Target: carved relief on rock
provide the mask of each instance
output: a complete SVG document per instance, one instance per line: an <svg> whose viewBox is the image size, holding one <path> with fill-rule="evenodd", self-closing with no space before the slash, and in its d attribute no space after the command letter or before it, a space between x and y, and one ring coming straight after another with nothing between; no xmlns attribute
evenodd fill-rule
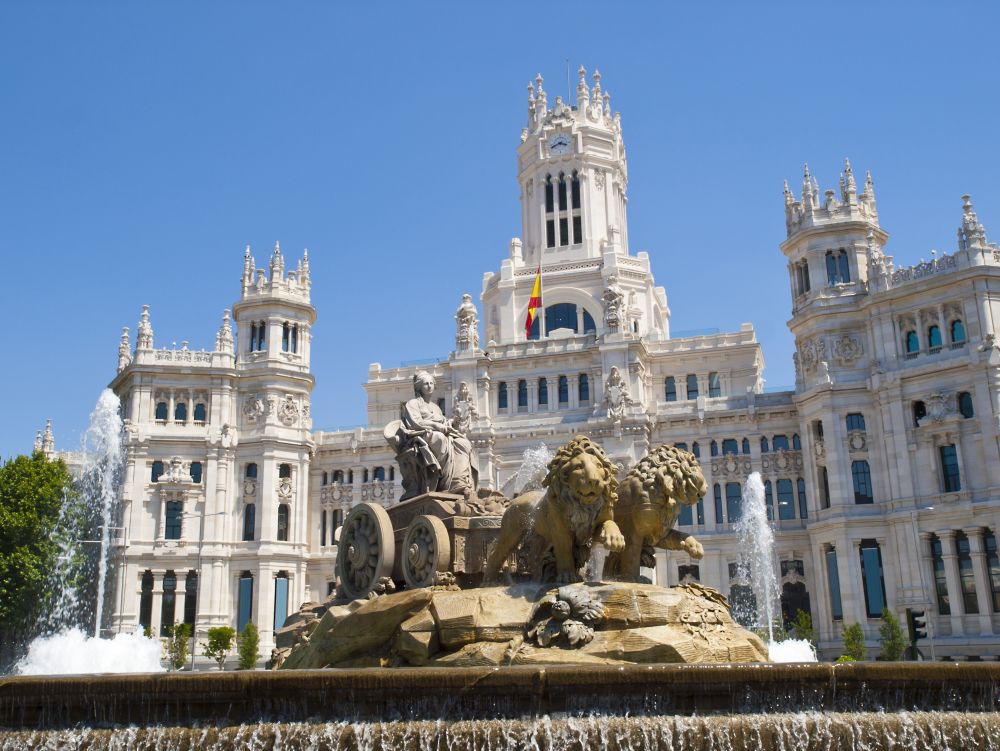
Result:
<svg viewBox="0 0 1000 751"><path fill-rule="evenodd" d="M848 434L847 440L850 451L855 452L865 452L867 449L867 439L864 431L853 431Z"/></svg>
<svg viewBox="0 0 1000 751"><path fill-rule="evenodd" d="M277 494L281 500L286 500L291 499L294 493L294 487L291 478L285 477L279 479L277 487Z"/></svg>
<svg viewBox="0 0 1000 751"><path fill-rule="evenodd" d="M934 393L927 397L925 401L927 412L926 416L920 419L919 423L921 427L928 424L939 424L949 418L957 415L956 401L952 392L940 391Z"/></svg>
<svg viewBox="0 0 1000 751"><path fill-rule="evenodd" d="M625 313L624 304L624 295L617 282L617 277L613 276L608 278L607 286L602 295L605 325L610 333L617 333L624 320Z"/></svg>
<svg viewBox="0 0 1000 751"><path fill-rule="evenodd" d="M256 494L257 484L257 480L250 478L244 480L243 488L243 492L244 496L253 496Z"/></svg>
<svg viewBox="0 0 1000 751"><path fill-rule="evenodd" d="M858 337L852 334L844 334L834 341L833 355L838 364L842 366L850 366L862 356L863 352L863 346Z"/></svg>
<svg viewBox="0 0 1000 751"><path fill-rule="evenodd" d="M277 414L280 421L287 426L292 426L299 420L299 410L292 395L287 394L278 408Z"/></svg>
<svg viewBox="0 0 1000 751"><path fill-rule="evenodd" d="M242 412L245 419L248 423L256 423L264 414L264 403L259 395L250 395L245 398L243 403Z"/></svg>
<svg viewBox="0 0 1000 751"><path fill-rule="evenodd" d="M604 401L607 411L607 417L615 423L620 423L628 406L633 405L633 400L625 383L617 367L613 366L606 382Z"/></svg>
<svg viewBox="0 0 1000 751"><path fill-rule="evenodd" d="M827 359L826 343L822 336L810 339L806 339L801 342L798 347L799 363L804 373L812 373L819 367L819 363Z"/></svg>

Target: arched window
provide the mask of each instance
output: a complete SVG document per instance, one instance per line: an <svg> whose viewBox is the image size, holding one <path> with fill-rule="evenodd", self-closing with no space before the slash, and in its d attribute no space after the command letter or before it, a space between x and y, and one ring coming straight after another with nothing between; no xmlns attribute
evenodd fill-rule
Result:
<svg viewBox="0 0 1000 751"><path fill-rule="evenodd" d="M908 355L914 355L918 354L920 349L919 338L916 331L910 330L905 333L904 340L905 353Z"/></svg>
<svg viewBox="0 0 1000 751"><path fill-rule="evenodd" d="M571 184L571 203L572 215L573 237L573 244L579 244L583 242L582 231L581 198L580 181L577 172L574 171Z"/></svg>
<svg viewBox="0 0 1000 751"><path fill-rule="evenodd" d="M143 574L141 580L141 589L139 609L139 625L144 631L151 628L152 604L152 598L154 582L152 571L146 570Z"/></svg>
<svg viewBox="0 0 1000 751"><path fill-rule="evenodd" d="M575 170L572 177L571 190L571 209L581 209L580 181L577 173Z"/></svg>
<svg viewBox="0 0 1000 751"><path fill-rule="evenodd" d="M769 444L768 440L766 436L760 438L760 450L762 454L769 453Z"/></svg>
<svg viewBox="0 0 1000 751"><path fill-rule="evenodd" d="M180 402L175 405L174 414L174 422L185 422L187 418L187 406L185 402Z"/></svg>
<svg viewBox="0 0 1000 751"><path fill-rule="evenodd" d="M321 484L325 487L328 483L328 474L325 470L323 473L322 471L322 479Z"/></svg>
<svg viewBox="0 0 1000 751"><path fill-rule="evenodd" d="M577 305L570 303L558 303L545 308L545 317L546 333L548 334L557 329L571 329L575 334L578 330Z"/></svg>
<svg viewBox="0 0 1000 751"><path fill-rule="evenodd" d="M332 479L333 483L343 483L344 479L344 474L342 470L336 470L333 472Z"/></svg>
<svg viewBox="0 0 1000 751"><path fill-rule="evenodd" d="M373 479L377 481L385 481L385 470L383 466L379 466L374 468L373 473Z"/></svg>
<svg viewBox="0 0 1000 751"><path fill-rule="evenodd" d="M255 538L255 504L249 503L244 506L243 513L243 528L242 541L253 541Z"/></svg>
<svg viewBox="0 0 1000 751"><path fill-rule="evenodd" d="M551 175L546 175L545 182L545 209L546 213L550 213L554 212L554 189Z"/></svg>
<svg viewBox="0 0 1000 751"><path fill-rule="evenodd" d="M193 418L196 423L204 424L207 420L207 414L206 405L203 403L197 403L194 408Z"/></svg>
<svg viewBox="0 0 1000 751"><path fill-rule="evenodd" d="M189 570L186 575L185 584L184 623L193 626L196 620L197 604L198 576L195 570Z"/></svg>
<svg viewBox="0 0 1000 751"><path fill-rule="evenodd" d="M289 506L286 504L280 504L278 508L277 523L277 541L288 541L289 535Z"/></svg>
<svg viewBox="0 0 1000 751"><path fill-rule="evenodd" d="M282 334L281 347L282 351L287 352L289 351L290 343L290 324L286 322L282 324Z"/></svg>
<svg viewBox="0 0 1000 751"><path fill-rule="evenodd" d="M590 397L589 378L587 374L583 373L579 375L578 386L578 395L580 403L589 401Z"/></svg>
<svg viewBox="0 0 1000 751"><path fill-rule="evenodd" d="M583 334L592 333L596 333L596 325L594 319L588 311L584 310L583 313Z"/></svg>
<svg viewBox="0 0 1000 751"><path fill-rule="evenodd" d="M972 398L970 393L964 391L959 393L957 398L958 410L962 417L968 419L974 417L974 411Z"/></svg>
<svg viewBox="0 0 1000 751"><path fill-rule="evenodd" d="M718 444L716 440L712 440L710 444L710 450L711 456L718 456Z"/></svg>
<svg viewBox="0 0 1000 751"><path fill-rule="evenodd" d="M797 433L792 435L792 449L797 451L801 451L801 441L799 436Z"/></svg>
<svg viewBox="0 0 1000 751"><path fill-rule="evenodd" d="M174 625L175 618L176 592L177 579L174 571L169 570L165 572L162 582L161 616L160 633L160 637L166 637L171 635L171 630Z"/></svg>
<svg viewBox="0 0 1000 751"><path fill-rule="evenodd" d="M964 324L961 319L955 319L950 323L949 332L952 345L961 345L965 343L966 339L966 334Z"/></svg>
<svg viewBox="0 0 1000 751"><path fill-rule="evenodd" d="M807 507L807 501L805 484L804 479L800 478L796 481L799 509L799 518L804 519L808 518Z"/></svg>
<svg viewBox="0 0 1000 751"><path fill-rule="evenodd" d="M369 479L369 471L366 467L362 471L362 482L364 483L368 483Z"/></svg>
<svg viewBox="0 0 1000 751"><path fill-rule="evenodd" d="M721 382L719 374L716 372L709 372L709 397L721 397Z"/></svg>
<svg viewBox="0 0 1000 751"><path fill-rule="evenodd" d="M165 422L168 417L168 406L166 402L157 402L155 409L155 420Z"/></svg>
<svg viewBox="0 0 1000 751"><path fill-rule="evenodd" d="M547 175L545 179L545 210L547 215L546 220L546 248L554 248L556 243L555 237L554 198L554 188L551 175Z"/></svg>
<svg viewBox="0 0 1000 751"><path fill-rule="evenodd" d="M688 374L686 377L686 398L689 400L697 399L698 395L698 382L696 374Z"/></svg>
<svg viewBox="0 0 1000 751"><path fill-rule="evenodd" d="M247 463L245 470L245 478L252 479L257 478L257 463Z"/></svg>
<svg viewBox="0 0 1000 751"><path fill-rule="evenodd" d="M351 485L353 485L354 481L353 469L350 470L348 470L347 477L347 483Z"/></svg>
<svg viewBox="0 0 1000 751"><path fill-rule="evenodd" d="M539 406L548 406L548 387L546 378L543 377L538 380L538 400Z"/></svg>
<svg viewBox="0 0 1000 751"><path fill-rule="evenodd" d="M862 413L848 413L846 416L846 429L849 431L865 431L866 429L864 417Z"/></svg>
<svg viewBox="0 0 1000 751"><path fill-rule="evenodd" d="M256 346L257 332L257 323L251 323L250 328L250 335L248 345L248 351L253 352Z"/></svg>
<svg viewBox="0 0 1000 751"><path fill-rule="evenodd" d="M668 402L672 402L677 400L676 384L674 376L669 376L665 378L664 386L665 392L665 400Z"/></svg>
<svg viewBox="0 0 1000 751"><path fill-rule="evenodd" d="M517 402L519 408L528 408L528 394L527 381L523 379L518 381L517 392Z"/></svg>
<svg viewBox="0 0 1000 751"><path fill-rule="evenodd" d="M558 207L560 212L567 210L567 193L566 178L564 173L560 173L558 183Z"/></svg>
<svg viewBox="0 0 1000 751"><path fill-rule="evenodd" d="M724 519L722 501L722 493L720 484L716 483L713 486L713 492L715 516L715 520L718 525L724 523Z"/></svg>
<svg viewBox="0 0 1000 751"><path fill-rule="evenodd" d="M683 450L687 451L688 449L688 444L685 442L675 442L673 447Z"/></svg>
<svg viewBox="0 0 1000 751"><path fill-rule="evenodd" d="M855 503L858 504L868 504L873 503L873 493L870 469L867 461L863 460L852 461L852 475Z"/></svg>
<svg viewBox="0 0 1000 751"><path fill-rule="evenodd" d="M920 421L927 415L925 403L921 400L913 401L912 410L914 427L919 427Z"/></svg>
<svg viewBox="0 0 1000 751"><path fill-rule="evenodd" d="M275 630L282 628L285 624L288 613L289 589L289 578L287 572L280 570L275 579L274 625Z"/></svg>
<svg viewBox="0 0 1000 751"><path fill-rule="evenodd" d="M773 497L772 482L769 480L764 480L764 486L765 496L766 514L769 521L773 520L774 516L773 511Z"/></svg>
<svg viewBox="0 0 1000 751"><path fill-rule="evenodd" d="M157 482L164 472L164 462L157 460L152 463L151 472L151 482Z"/></svg>
<svg viewBox="0 0 1000 751"><path fill-rule="evenodd" d="M165 506L165 516L164 539L169 540L180 540L182 531L182 523L183 503L179 501L168 501Z"/></svg>
<svg viewBox="0 0 1000 751"><path fill-rule="evenodd" d="M787 436L783 434L773 436L772 442L772 450L776 452L781 450L788 451L789 449L789 444Z"/></svg>
<svg viewBox="0 0 1000 751"><path fill-rule="evenodd" d="M726 484L726 509L727 517L726 521L732 524L740 520L742 513L742 491L740 483L731 482Z"/></svg>
<svg viewBox="0 0 1000 751"><path fill-rule="evenodd" d="M391 482L395 480L394 471L394 467L390 465L389 472L389 481Z"/></svg>
<svg viewBox="0 0 1000 751"><path fill-rule="evenodd" d="M700 458L700 444L696 441L692 443L691 453L697 458Z"/></svg>
<svg viewBox="0 0 1000 751"><path fill-rule="evenodd" d="M238 590L237 625L237 632L242 633L247 623L252 619L253 605L253 574L249 571L243 571L240 575Z"/></svg>
<svg viewBox="0 0 1000 751"><path fill-rule="evenodd" d="M743 438L741 446L741 453L745 455L750 455L750 443L747 438Z"/></svg>
<svg viewBox="0 0 1000 751"><path fill-rule="evenodd" d="M500 382L498 389L498 409L503 410L508 409L508 391L506 382Z"/></svg>
<svg viewBox="0 0 1000 751"><path fill-rule="evenodd" d="M266 347L266 322L262 321L258 323L258 332L257 351L265 351Z"/></svg>
<svg viewBox="0 0 1000 751"><path fill-rule="evenodd" d="M558 400L560 404L568 404L568 379L564 374L558 377Z"/></svg>
<svg viewBox="0 0 1000 751"><path fill-rule="evenodd" d="M202 482L203 466L201 462L191 462L189 470L190 477L195 484L199 484Z"/></svg>
<svg viewBox="0 0 1000 751"><path fill-rule="evenodd" d="M998 547L996 537L992 530L984 529L983 534L983 545L986 557L986 565L990 581L992 605L992 609L994 613L1000 612L1000 555L998 555Z"/></svg>
<svg viewBox="0 0 1000 751"><path fill-rule="evenodd" d="M935 325L931 325L928 329L927 333L928 339L928 346L931 351L938 350L942 347L942 335L939 326Z"/></svg>
<svg viewBox="0 0 1000 751"><path fill-rule="evenodd" d="M736 455L738 452L738 445L736 439L723 439L722 444L722 455Z"/></svg>
<svg viewBox="0 0 1000 751"><path fill-rule="evenodd" d="M842 283L847 283L851 281L848 258L847 254L845 250L840 250L838 256L838 271L839 281Z"/></svg>
<svg viewBox="0 0 1000 751"><path fill-rule="evenodd" d="M279 478L291 478L291 465L286 463L279 464Z"/></svg>

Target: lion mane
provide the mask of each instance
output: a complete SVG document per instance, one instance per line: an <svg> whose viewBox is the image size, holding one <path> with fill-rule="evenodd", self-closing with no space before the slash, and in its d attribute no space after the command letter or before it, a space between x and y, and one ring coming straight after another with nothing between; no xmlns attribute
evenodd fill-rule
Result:
<svg viewBox="0 0 1000 751"><path fill-rule="evenodd" d="M622 505L643 505L666 506L671 497L683 505L693 505L704 496L707 490L707 484L697 459L691 452L672 445L661 445L637 463L627 474L621 497Z"/></svg>
<svg viewBox="0 0 1000 751"><path fill-rule="evenodd" d="M575 497L575 488L570 487L569 476L578 466L580 457L587 455L597 459L603 472L599 482L603 485L600 503L588 504L596 512L603 508L611 512L618 499L617 467L607 456L601 447L585 436L580 435L575 437L559 449L547 466L548 472L541 485L549 490L547 495L568 508L581 505ZM574 524L574 531L580 532Z"/></svg>

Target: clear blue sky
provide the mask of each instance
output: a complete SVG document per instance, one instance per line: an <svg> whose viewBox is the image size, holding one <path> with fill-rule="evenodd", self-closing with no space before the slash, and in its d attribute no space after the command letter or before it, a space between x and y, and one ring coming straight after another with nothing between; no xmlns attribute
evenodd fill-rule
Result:
<svg viewBox="0 0 1000 751"><path fill-rule="evenodd" d="M0 6L0 219L4 281L0 310L7 335L0 384L6 403L0 427L0 457L29 450L36 430L52 416L60 448L74 448L100 389L113 377L120 326L135 328L141 304L149 303L158 347L188 339L194 348L211 348L222 311L237 298L244 245L263 260L277 238L291 258L310 248L318 322L314 330L315 425L333 427L364 422L366 365L447 354L453 343L453 312L466 290L478 299L483 271L495 270L520 229L514 153L526 114L524 85L540 70L551 95L565 92L565 63L599 68L621 118L629 155L631 251L649 250L658 282L667 288L674 330L754 324L764 348L769 386L792 384L788 281L778 243L783 239L782 178L798 189L805 160L824 188L834 186L846 154L859 175L873 171L881 218L898 264L954 248L961 193L971 193L982 222L1000 238L998 5L982 3L542 3L94 3L7 3Z"/></svg>

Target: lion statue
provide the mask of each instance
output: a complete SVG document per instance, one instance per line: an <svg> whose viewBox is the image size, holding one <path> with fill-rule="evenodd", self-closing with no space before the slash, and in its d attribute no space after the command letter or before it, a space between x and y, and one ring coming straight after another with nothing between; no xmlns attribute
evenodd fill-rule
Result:
<svg viewBox="0 0 1000 751"><path fill-rule="evenodd" d="M615 516L625 540L624 550L610 553L605 562L603 578L638 582L641 565L652 565L654 548L686 551L692 558L701 559L705 550L695 537L673 529L683 506L695 505L707 492L707 485L698 462L692 453L674 446L661 445L636 464L627 474L620 491Z"/></svg>
<svg viewBox="0 0 1000 751"><path fill-rule="evenodd" d="M626 543L613 518L617 492L616 468L600 447L585 436L577 436L560 449L549 463L542 489L527 492L514 499L503 515L498 539L489 555L484 571L486 583L495 583L508 556L522 541L530 542L528 565L533 579L571 583L581 581L580 570L589 558L590 546L594 538L611 551L621 551ZM548 558L554 559L554 571L549 572L546 563Z"/></svg>

